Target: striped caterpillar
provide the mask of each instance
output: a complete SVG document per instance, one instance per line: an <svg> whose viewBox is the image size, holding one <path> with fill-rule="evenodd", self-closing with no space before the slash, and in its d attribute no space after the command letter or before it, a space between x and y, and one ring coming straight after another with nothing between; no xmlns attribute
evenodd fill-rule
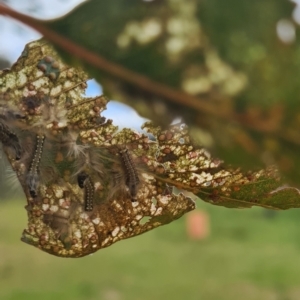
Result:
<svg viewBox="0 0 300 300"><path fill-rule="evenodd" d="M34 198L37 197L37 192L36 192L39 185L40 166L40 162L42 157L45 138L45 135L36 135L36 142L34 151L30 164L27 176L27 184L29 191L30 195Z"/></svg>
<svg viewBox="0 0 300 300"><path fill-rule="evenodd" d="M94 206L95 198L95 184L99 183L102 185L103 176L103 172L104 166L102 161L103 159L99 150L91 146L84 145L78 153L78 155L75 161L74 168L76 171L73 175L77 176L77 180L78 186L84 190L84 209L87 211L92 211ZM92 178L96 180L95 183Z"/></svg>
<svg viewBox="0 0 300 300"><path fill-rule="evenodd" d="M84 172L82 172L77 175L78 186L81 188L84 188L84 207L85 211L92 211L94 206L94 185L89 175Z"/></svg>
<svg viewBox="0 0 300 300"><path fill-rule="evenodd" d="M125 177L125 184L127 187L129 191L129 193L131 197L131 201L134 202L136 201L136 197L138 192L138 187L140 183L140 179L134 162L132 157L127 148L119 150L119 154L120 156Z"/></svg>

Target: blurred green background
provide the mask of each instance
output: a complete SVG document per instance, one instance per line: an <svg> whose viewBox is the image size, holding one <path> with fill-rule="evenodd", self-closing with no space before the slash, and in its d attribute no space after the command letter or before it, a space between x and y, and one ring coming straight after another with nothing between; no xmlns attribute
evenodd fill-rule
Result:
<svg viewBox="0 0 300 300"><path fill-rule="evenodd" d="M138 237L119 242L90 256L78 259L66 259L54 257L35 248L20 242L21 233L26 224L25 200L0 201L0 299L101 299L105 300L172 299L252 300L256 299L273 300L300 300L299 270L300 260L300 242L299 211L295 210L275 212L257 208L246 210L228 209L209 205L199 200L197 208L208 213L211 221L211 234L207 239L200 241L190 240L186 232L186 217Z"/></svg>

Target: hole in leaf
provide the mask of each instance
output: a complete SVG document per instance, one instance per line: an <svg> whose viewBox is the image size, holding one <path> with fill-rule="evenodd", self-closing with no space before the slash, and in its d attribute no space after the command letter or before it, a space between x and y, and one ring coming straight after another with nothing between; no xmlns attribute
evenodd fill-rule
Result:
<svg viewBox="0 0 300 300"><path fill-rule="evenodd" d="M150 221L151 217L149 216L144 216L139 222L140 225L143 225Z"/></svg>
<svg viewBox="0 0 300 300"><path fill-rule="evenodd" d="M185 144L185 139L184 138L180 138L179 141L180 144Z"/></svg>
<svg viewBox="0 0 300 300"><path fill-rule="evenodd" d="M156 198L152 198L151 200L154 205L156 206L157 204L157 199Z"/></svg>

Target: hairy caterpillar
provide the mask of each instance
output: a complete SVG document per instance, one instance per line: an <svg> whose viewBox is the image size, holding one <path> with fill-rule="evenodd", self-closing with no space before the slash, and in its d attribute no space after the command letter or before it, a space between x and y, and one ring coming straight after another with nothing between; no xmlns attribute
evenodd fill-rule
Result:
<svg viewBox="0 0 300 300"><path fill-rule="evenodd" d="M39 174L40 172L39 167L41 159L43 152L44 143L45 139L45 135L36 135L36 140L34 152L31 160L27 176L27 184L31 197L35 198L37 195L36 191L39 185Z"/></svg>
<svg viewBox="0 0 300 300"><path fill-rule="evenodd" d="M13 132L11 131L9 127L2 122L0 120L0 140L4 146L13 149L15 155L15 159L18 160L20 160L22 154L22 150L18 136Z"/></svg>
<svg viewBox="0 0 300 300"><path fill-rule="evenodd" d="M137 191L138 193L138 187L140 183L140 179L135 165L131 155L128 149L127 148L119 150L119 154L120 156L125 177L125 184L129 190L130 195L133 202L136 201Z"/></svg>
<svg viewBox="0 0 300 300"><path fill-rule="evenodd" d="M108 172L106 177L104 178L103 170L107 169L103 163L108 163L105 161L106 155L103 153L104 149L97 149L96 147L89 145L83 145L83 147L75 161L73 166L74 170L73 175L77 177L77 183L80 188L84 189L84 207L85 211L92 211L94 207L94 203L99 201L104 198L99 191L99 186L103 186L103 182L107 183L111 179Z"/></svg>
<svg viewBox="0 0 300 300"><path fill-rule="evenodd" d="M18 179L17 175L15 171L11 166L9 162L7 157L3 151L3 148L1 144L0 147L0 171L1 169L0 178L0 186L3 187L8 187L1 191L1 198L11 197L15 198L18 194L22 193L22 188Z"/></svg>
<svg viewBox="0 0 300 300"><path fill-rule="evenodd" d="M84 207L85 211L92 211L94 206L94 185L92 180L89 175L84 172L82 172L78 174L77 178L78 184L80 188L84 188Z"/></svg>
<svg viewBox="0 0 300 300"><path fill-rule="evenodd" d="M90 177L88 177L85 181L84 187L85 189L85 196L84 200L85 204L85 210L87 211L91 211L93 210L94 202L94 185Z"/></svg>

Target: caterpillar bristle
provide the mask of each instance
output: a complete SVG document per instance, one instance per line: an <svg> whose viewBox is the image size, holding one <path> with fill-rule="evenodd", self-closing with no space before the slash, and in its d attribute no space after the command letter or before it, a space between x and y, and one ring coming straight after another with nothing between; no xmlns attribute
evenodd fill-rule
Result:
<svg viewBox="0 0 300 300"><path fill-rule="evenodd" d="M25 116L17 109L9 103L11 105L8 105L8 102L3 100L0 100L0 118L10 122L13 121L25 118Z"/></svg>
<svg viewBox="0 0 300 300"><path fill-rule="evenodd" d="M78 133L71 131L65 135L63 136L61 141L61 145L63 148L67 148L67 156L77 158L81 155L84 155L85 150L90 147L87 145L79 144L78 141Z"/></svg>
<svg viewBox="0 0 300 300"><path fill-rule="evenodd" d="M1 195L4 196L9 195L14 196L21 193L22 189L16 173L12 168L5 154L4 153L2 148L0 148L0 169L2 172L0 173L0 177L1 185L6 188L3 194Z"/></svg>
<svg viewBox="0 0 300 300"><path fill-rule="evenodd" d="M75 169L74 175L78 176L77 175L83 172L85 172L89 174L92 173L100 177L101 179L103 176L103 172L104 168L103 163L103 158L100 153L98 149L92 146L90 146L86 148L85 147L84 151L79 154L75 162L74 167L74 171Z"/></svg>
<svg viewBox="0 0 300 300"><path fill-rule="evenodd" d="M18 137L4 122L0 121L0 140L5 148L8 148L14 152L15 160L20 160L20 159L22 155L22 148Z"/></svg>

